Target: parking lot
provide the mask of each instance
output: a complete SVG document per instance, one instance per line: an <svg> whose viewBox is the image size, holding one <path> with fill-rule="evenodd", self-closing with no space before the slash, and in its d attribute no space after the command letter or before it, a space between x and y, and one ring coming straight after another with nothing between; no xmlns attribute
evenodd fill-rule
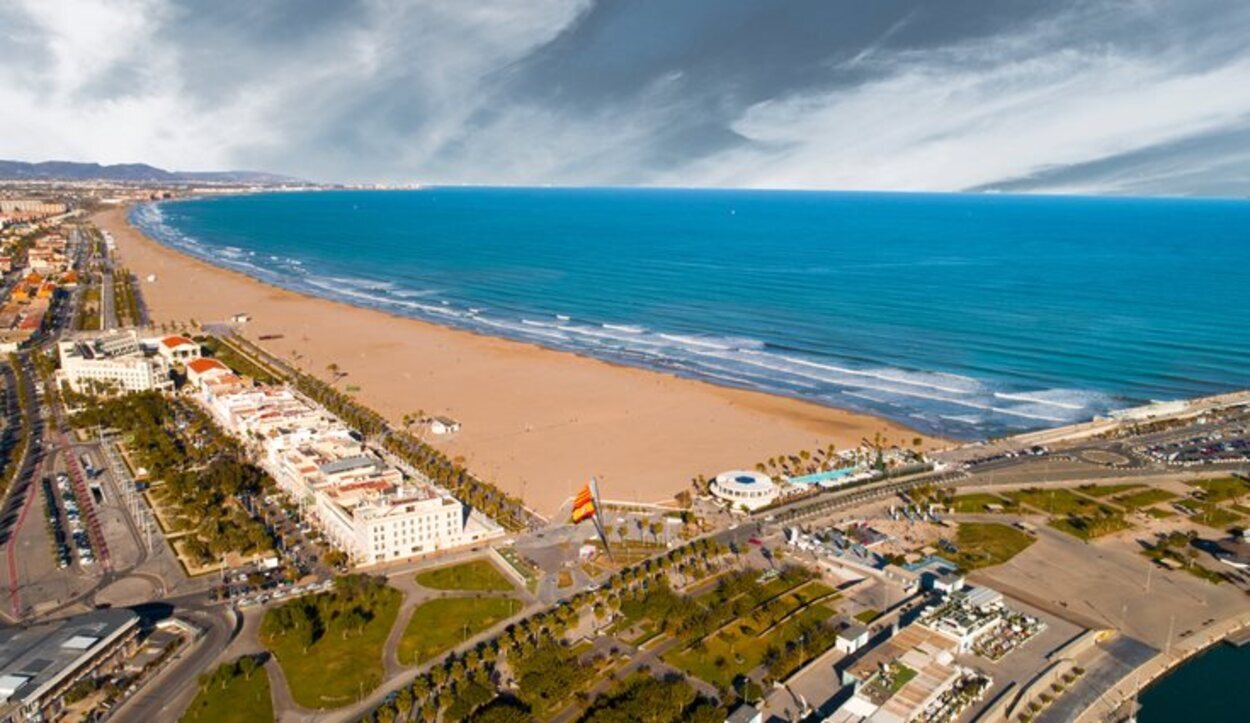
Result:
<svg viewBox="0 0 1250 723"><path fill-rule="evenodd" d="M1163 464L1188 466L1215 463L1243 462L1250 463L1250 425L1239 424L1212 430L1202 434L1187 435L1183 438L1149 444L1139 447L1138 451L1153 461Z"/></svg>

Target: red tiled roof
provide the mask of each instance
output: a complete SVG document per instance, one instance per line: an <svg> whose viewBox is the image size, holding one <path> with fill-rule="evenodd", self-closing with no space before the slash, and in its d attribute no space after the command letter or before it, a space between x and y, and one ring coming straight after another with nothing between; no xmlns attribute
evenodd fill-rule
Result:
<svg viewBox="0 0 1250 723"><path fill-rule="evenodd" d="M213 370L219 370L229 372L229 368L218 360L209 358L199 358L191 361L187 365L190 370L198 374L203 374Z"/></svg>
<svg viewBox="0 0 1250 723"><path fill-rule="evenodd" d="M195 345L194 341L183 336L177 335L163 338L160 343L167 348L174 348L185 345Z"/></svg>

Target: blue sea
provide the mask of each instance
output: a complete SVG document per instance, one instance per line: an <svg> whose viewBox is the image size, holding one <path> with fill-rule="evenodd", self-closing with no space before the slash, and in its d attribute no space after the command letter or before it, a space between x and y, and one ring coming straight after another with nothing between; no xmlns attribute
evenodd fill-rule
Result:
<svg viewBox="0 0 1250 723"><path fill-rule="evenodd" d="M177 249L284 287L364 306L732 386L763 390L887 416L935 434L979 438L1085 420L1114 408L1250 387L1250 202L1234 200L1162 200L1022 196L672 190L429 188L412 191L339 191L261 194L137 205L131 219L152 236Z"/></svg>
<svg viewBox="0 0 1250 723"><path fill-rule="evenodd" d="M1250 672L1250 646L1237 648L1220 643L1187 662L1143 691L1139 699L1141 711L1138 717L1139 723L1167 723L1180 720L1207 723L1242 723L1249 717L1241 688Z"/></svg>

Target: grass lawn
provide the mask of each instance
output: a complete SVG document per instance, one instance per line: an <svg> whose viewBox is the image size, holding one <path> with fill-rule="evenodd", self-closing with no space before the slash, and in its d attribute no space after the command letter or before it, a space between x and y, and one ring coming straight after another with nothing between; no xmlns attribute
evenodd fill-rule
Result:
<svg viewBox="0 0 1250 723"><path fill-rule="evenodd" d="M513 590L513 584L491 563L483 558L454 565L419 572L415 580L424 587L437 590L482 591L502 591L509 592Z"/></svg>
<svg viewBox="0 0 1250 723"><path fill-rule="evenodd" d="M833 592L832 588L818 582L812 582L766 602L741 619L761 633L765 631L790 614L815 600ZM822 603L830 608L832 602L837 599L838 595L832 595Z"/></svg>
<svg viewBox="0 0 1250 723"><path fill-rule="evenodd" d="M1213 528L1221 529L1240 523L1243 518L1235 513L1216 504L1208 503L1189 505L1199 511L1190 518L1194 521Z"/></svg>
<svg viewBox="0 0 1250 723"><path fill-rule="evenodd" d="M1206 502L1220 502L1241 497L1250 496L1250 485L1238 478L1230 477L1187 483L1206 492Z"/></svg>
<svg viewBox="0 0 1250 723"><path fill-rule="evenodd" d="M306 650L294 634L262 639L266 646L278 659L295 701L308 708L331 708L344 706L369 693L383 681L383 667L382 652L387 638L396 618L402 595L392 589L395 594L387 596L385 602L374 609L372 618L359 633L345 637L336 633L324 635Z"/></svg>
<svg viewBox="0 0 1250 723"><path fill-rule="evenodd" d="M881 616L881 611L869 608L858 613L853 617L858 621L864 624L869 624Z"/></svg>
<svg viewBox="0 0 1250 723"><path fill-rule="evenodd" d="M1069 489L1063 488L1044 489L1032 488L1007 493L1007 496L1023 504L1054 516L1065 516L1072 515L1091 516L1097 514L1101 506L1098 502L1081 496ZM1114 513L1108 507L1106 513Z"/></svg>
<svg viewBox="0 0 1250 723"><path fill-rule="evenodd" d="M416 607L400 641L397 654L400 662L407 665L421 663L436 657L478 633L517 613L521 608L521 601L506 597L484 597L480 598L443 598L431 600Z"/></svg>
<svg viewBox="0 0 1250 723"><path fill-rule="evenodd" d="M1156 519L1166 519L1175 516L1175 513L1171 511L1155 507L1151 507L1144 510L1148 515Z"/></svg>
<svg viewBox="0 0 1250 723"><path fill-rule="evenodd" d="M1095 498L1101 498L1132 490L1140 489L1141 485L1137 484L1091 485L1077 486L1077 491L1083 495Z"/></svg>
<svg viewBox="0 0 1250 723"><path fill-rule="evenodd" d="M880 674L867 685L867 691L869 699L882 700L890 698L918 675L917 671L901 663L895 663L892 667L892 675L887 679Z"/></svg>
<svg viewBox="0 0 1250 723"><path fill-rule="evenodd" d="M1166 490L1155 488L1148 488L1136 492L1112 498L1113 503L1130 510L1136 510L1174 499L1176 495Z"/></svg>
<svg viewBox="0 0 1250 723"><path fill-rule="evenodd" d="M987 493L970 493L955 497L950 504L951 510L956 513L971 514L988 512L987 506L994 504L1002 506L1009 506L1009 502L998 496Z"/></svg>
<svg viewBox="0 0 1250 723"><path fill-rule="evenodd" d="M1073 516L1052 518L1048 524L1052 527L1086 541L1131 528L1131 524L1120 515L1112 515L1093 518L1073 515Z"/></svg>
<svg viewBox="0 0 1250 723"><path fill-rule="evenodd" d="M818 604L801 612L793 618L762 636L745 632L739 623L703 640L704 650L696 650L692 648L677 648L662 656L665 662L713 685L729 687L737 676L748 673L762 663L767 649L771 646L782 648L791 640L795 639L802 624L809 621L826 619L833 613L829 608Z"/></svg>
<svg viewBox="0 0 1250 723"><path fill-rule="evenodd" d="M956 538L956 544L959 549L953 560L962 567L969 570L1002 564L1034 543L1036 539L1020 530L1000 523L960 523Z"/></svg>
<svg viewBox="0 0 1250 723"><path fill-rule="evenodd" d="M255 671L250 679L240 676L230 680L223 688L215 684L210 687L201 687L181 720L184 723L250 723L254 721L274 721L274 716L267 674L263 668Z"/></svg>

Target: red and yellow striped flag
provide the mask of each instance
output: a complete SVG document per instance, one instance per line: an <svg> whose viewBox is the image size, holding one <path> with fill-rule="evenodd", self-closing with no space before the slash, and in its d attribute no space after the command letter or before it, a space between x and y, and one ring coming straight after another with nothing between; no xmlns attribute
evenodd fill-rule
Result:
<svg viewBox="0 0 1250 723"><path fill-rule="evenodd" d="M579 523L585 519L593 517L596 511L594 497L589 483L587 483L579 492L574 499L572 510L571 519L574 524Z"/></svg>

